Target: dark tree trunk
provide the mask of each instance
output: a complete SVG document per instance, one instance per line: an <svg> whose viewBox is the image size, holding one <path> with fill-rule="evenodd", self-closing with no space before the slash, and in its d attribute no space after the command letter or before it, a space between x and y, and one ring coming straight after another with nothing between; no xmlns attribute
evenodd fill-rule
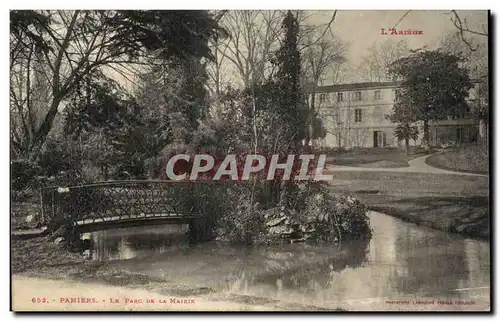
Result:
<svg viewBox="0 0 500 321"><path fill-rule="evenodd" d="M50 108L38 130L35 134L32 143L31 150L38 150L44 143L49 133L52 128L53 122L58 112L58 108L60 103L60 98L54 98L51 104Z"/></svg>
<svg viewBox="0 0 500 321"><path fill-rule="evenodd" d="M307 117L308 117L306 134L305 141L305 146L309 146L311 139L313 139L313 121L314 121L313 117L315 109L315 95L317 95L313 92L311 97L311 101L309 111Z"/></svg>
<svg viewBox="0 0 500 321"><path fill-rule="evenodd" d="M424 120L423 129L424 133L423 134L423 142L425 147L429 147L429 128L428 119L426 119Z"/></svg>

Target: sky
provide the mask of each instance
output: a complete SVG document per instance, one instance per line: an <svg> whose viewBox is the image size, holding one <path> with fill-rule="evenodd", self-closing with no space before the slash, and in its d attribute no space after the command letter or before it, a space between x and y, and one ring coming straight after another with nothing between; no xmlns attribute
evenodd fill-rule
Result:
<svg viewBox="0 0 500 321"><path fill-rule="evenodd" d="M381 43L389 39L398 40L406 40L411 50L427 46L431 49L435 49L445 34L458 31L451 20L452 15L450 11L428 10L339 10L334 21L331 26L334 36L338 37L342 42L347 44L347 51L344 56L347 58L346 71L342 82L359 82L364 81L357 69L368 49L375 43ZM471 10L467 11L457 10L462 20L466 19L469 29L482 31L483 26L488 30L488 12L484 10ZM334 11L330 10L311 11L307 23L326 26L331 19ZM397 30L422 30L422 35L381 35L381 28L388 29L394 27L397 23ZM225 76L238 84L240 81L235 69L229 65L225 69ZM116 78L130 88L135 87L116 73ZM485 37L478 36L480 40L485 41ZM325 85L330 84L326 81Z"/></svg>
<svg viewBox="0 0 500 321"><path fill-rule="evenodd" d="M416 49L427 45L431 49L436 47L444 34L448 32L453 32L457 30L450 19L452 15L448 11L426 10L375 10L339 10L332 25L332 32L344 42L349 44L346 56L349 62L349 66L358 66L372 43L379 43L391 38L397 40L406 40L411 49ZM482 25L487 31L488 25L488 14L487 10L463 11L458 10L461 19L466 19L469 29L482 31ZM390 29L399 22L396 29L405 30L409 29L422 31L423 35L381 35L381 28ZM312 17L311 23L318 24L325 24L330 21L333 11L320 11ZM407 11L409 13L400 21Z"/></svg>

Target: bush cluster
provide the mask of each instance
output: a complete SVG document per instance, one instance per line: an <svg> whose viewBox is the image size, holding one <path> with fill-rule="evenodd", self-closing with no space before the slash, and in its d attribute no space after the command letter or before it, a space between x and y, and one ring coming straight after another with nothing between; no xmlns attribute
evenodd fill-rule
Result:
<svg viewBox="0 0 500 321"><path fill-rule="evenodd" d="M220 217L217 223L216 236L218 240L235 243L254 244L264 244L299 241L318 243L325 243L340 242L344 240L367 239L371 238L371 231L367 214L367 208L356 199L350 196L333 196L325 186L309 184L290 189L287 198L297 200L292 206L284 204L264 207L254 199L248 189L233 200L233 206L228 206L225 212L221 213Z"/></svg>

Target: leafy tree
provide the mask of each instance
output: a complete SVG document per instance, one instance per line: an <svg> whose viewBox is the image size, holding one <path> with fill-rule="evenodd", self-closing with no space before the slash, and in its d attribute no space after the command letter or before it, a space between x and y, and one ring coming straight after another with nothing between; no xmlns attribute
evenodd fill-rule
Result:
<svg viewBox="0 0 500 321"><path fill-rule="evenodd" d="M139 176L144 173L143 167L138 160L139 155L144 155L145 151L151 150L151 143L154 139L149 140L145 138L138 140L145 127L138 116L135 100L123 93L123 89L117 83L100 73L95 73L87 78L86 87L79 87L72 96L63 113L63 135L71 139L72 144L79 144L83 150L85 161L100 169L104 179L108 179L108 175L119 176L125 172L131 172Z"/></svg>
<svg viewBox="0 0 500 321"><path fill-rule="evenodd" d="M418 121L423 121L423 143L428 146L429 142L429 121L445 119L449 117L458 118L465 116L470 110L466 100L469 94L469 90L472 86L467 70L460 66L461 57L438 50L433 51L420 49L412 52L408 57L401 58L390 65L389 72L395 80L401 80L401 87L397 95L392 114L390 120L405 125Z"/></svg>
<svg viewBox="0 0 500 321"><path fill-rule="evenodd" d="M157 97L161 102L161 106L168 106L168 112L176 112L180 113L185 117L189 124L187 130L192 131L197 128L199 120L205 118L208 114L208 92L206 88L208 77L205 64L198 58L193 57L185 60L173 59L159 59L152 61L150 70L142 75L139 93L139 97L147 98L143 95L144 91L148 91L148 95L152 97ZM158 91L158 94L154 94L152 90ZM154 109L157 106L150 106Z"/></svg>
<svg viewBox="0 0 500 321"><path fill-rule="evenodd" d="M153 167L156 162L161 167L164 159L170 155L170 151L181 145L186 147L196 136L196 131L201 121L206 118L208 111L206 98L207 94L205 87L207 79L204 66L199 60L191 59L182 64L177 61L165 61L160 66L155 66L148 72L142 75L140 86L136 94L138 111L146 138L150 137L150 142L146 144L149 148L145 159L148 169L153 176L157 177L161 169Z"/></svg>
<svg viewBox="0 0 500 321"><path fill-rule="evenodd" d="M407 99L401 89L396 90L395 103L391 114L385 117L390 121L398 124L394 131L394 133L399 140L404 140L405 142L406 153L409 154L409 140L411 139L416 140L418 137L418 127L414 125L417 120L416 114L413 110L411 105L406 104Z"/></svg>
<svg viewBox="0 0 500 321"><path fill-rule="evenodd" d="M83 160L82 159L82 152L80 144L74 144L70 141L62 139L55 139L49 138L38 158L38 164L41 170L39 174L46 177L55 177L58 179L64 179L66 183L76 183L81 182ZM60 180L58 183L62 183Z"/></svg>
<svg viewBox="0 0 500 321"><path fill-rule="evenodd" d="M276 111L280 116L279 124L283 128L284 134L284 141L290 145L285 151L297 150L300 146L303 139L306 138L307 128L307 109L305 105L305 100L301 91L301 72L300 53L298 49L298 40L299 26L297 20L290 10L286 16L283 21L283 27L285 35L280 48L277 52L275 62L278 66L278 71L276 74L276 85L279 91L278 102L276 106Z"/></svg>
<svg viewBox="0 0 500 321"><path fill-rule="evenodd" d="M478 103L474 111L475 115L483 122L485 130L484 141L488 144L488 137L489 125L490 115L489 111L490 107L489 102L489 79L490 78L486 77L480 81L478 92Z"/></svg>
<svg viewBox="0 0 500 321"><path fill-rule="evenodd" d="M278 66L274 81L277 92L276 98L277 102L274 108L272 106L271 110L276 117L273 121L271 128L281 135L280 139L282 142L279 152L287 154L298 152L302 145L302 141L307 137L308 131L308 111L303 94L301 91L301 61L298 46L299 25L296 17L289 10L283 20L284 37L280 49L277 51L274 63ZM274 192L279 186L280 195L278 200L281 205L290 206L293 201L293 187L283 183L276 179L270 186L270 194L275 196Z"/></svg>
<svg viewBox="0 0 500 321"><path fill-rule="evenodd" d="M21 191L28 187L30 183L32 183L34 177L41 171L37 163L22 159L17 159L10 162L11 167L11 189L14 191Z"/></svg>
<svg viewBox="0 0 500 321"><path fill-rule="evenodd" d="M327 131L323 123L323 121L321 118L317 117L315 117L313 121L312 130L312 134L311 138L315 140L316 139L323 139L326 137Z"/></svg>
<svg viewBox="0 0 500 321"><path fill-rule="evenodd" d="M50 17L42 13L31 10L12 10L10 13L10 28L11 40L10 42L11 46L10 50L11 54L11 64L21 55L22 55L27 48L35 47L39 51L47 51L51 49L48 44L44 39L44 30L48 27L51 22Z"/></svg>
<svg viewBox="0 0 500 321"><path fill-rule="evenodd" d="M218 33L219 27L208 11L136 10L101 11L95 10L57 11L11 11L11 37L17 45L25 34L34 41L37 47L50 49L40 51L35 59L46 66L45 75L50 85L49 101L47 109L39 122L32 127L22 125L17 135L13 135L14 145L28 151L40 148L50 132L61 105L85 80L87 76L106 67L121 72L131 65L142 64L145 57L159 57L163 59L171 59L188 60L194 57L199 58L211 59L212 55L207 41ZM34 47L14 45L11 49L11 57L15 55L15 50L25 53L31 59L19 61L14 60L11 64L11 86L22 87L22 93L30 93L31 85L26 76L33 72L25 67L35 61L28 53ZM15 101L22 102L17 109L18 114L25 115L29 101L16 97ZM24 76L15 78L20 72Z"/></svg>
<svg viewBox="0 0 500 321"><path fill-rule="evenodd" d="M454 19L452 19L458 31L446 33L441 41L440 46L445 51L462 55L465 59L463 66L469 70L469 74L472 79L480 82L476 92L477 98L475 102L471 107L473 108L472 113L477 117L484 129L483 142L488 144L489 105L488 96L489 95L488 76L488 35L483 24L483 32L468 29L465 18L463 22L457 12L453 10Z"/></svg>
<svg viewBox="0 0 500 321"><path fill-rule="evenodd" d="M219 95L219 102L218 119L228 125L226 133L234 133L228 136L235 140L231 150L240 152L265 153L272 154L297 152L307 134L307 109L304 97L301 91L301 72L300 55L298 47L298 40L299 26L293 13L288 12L283 20L284 37L281 41L281 46L276 52L271 63L277 71L268 79L262 82L252 82L246 87L242 89L229 89ZM274 182L264 182L262 194L258 198L261 204L275 204L284 198L286 187L277 178Z"/></svg>
<svg viewBox="0 0 500 321"><path fill-rule="evenodd" d="M412 126L411 124L407 123L401 123L396 126L394 133L399 140L405 140L406 153L409 154L409 141L410 139L417 140L419 135L418 128L417 126Z"/></svg>

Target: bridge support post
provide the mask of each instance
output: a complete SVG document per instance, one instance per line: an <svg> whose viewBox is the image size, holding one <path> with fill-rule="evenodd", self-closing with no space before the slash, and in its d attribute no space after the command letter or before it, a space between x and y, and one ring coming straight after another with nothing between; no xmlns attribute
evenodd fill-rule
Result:
<svg viewBox="0 0 500 321"><path fill-rule="evenodd" d="M189 224L189 232L188 230L189 240L192 242L211 241L213 234L213 227L210 221L202 218L192 219Z"/></svg>
<svg viewBox="0 0 500 321"><path fill-rule="evenodd" d="M195 243L200 241L200 233L199 224L196 224L194 219L193 219L189 221L188 235L189 241Z"/></svg>

